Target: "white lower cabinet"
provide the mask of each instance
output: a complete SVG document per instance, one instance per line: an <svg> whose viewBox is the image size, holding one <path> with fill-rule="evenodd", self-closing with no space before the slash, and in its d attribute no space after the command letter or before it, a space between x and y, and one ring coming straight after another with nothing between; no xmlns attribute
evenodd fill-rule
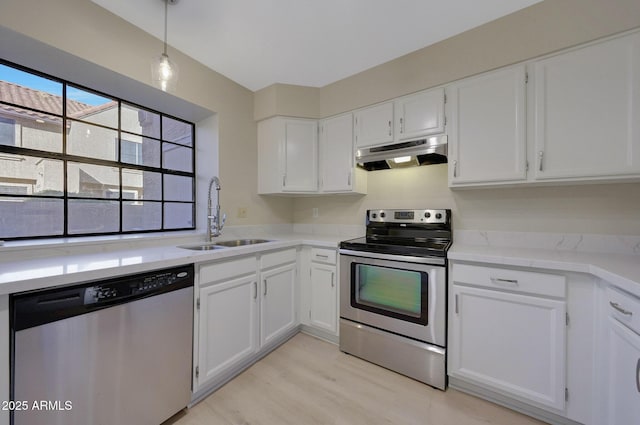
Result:
<svg viewBox="0 0 640 425"><path fill-rule="evenodd" d="M295 326L296 325L295 310L295 278L296 264L294 262L261 273L262 279L261 314L261 345L267 344Z"/></svg>
<svg viewBox="0 0 640 425"><path fill-rule="evenodd" d="M606 401L605 418L602 422L611 425L627 425L640 423L640 299L616 290L609 288L606 293L605 301L606 317L606 342L604 346L606 350L606 376L602 388L601 397Z"/></svg>
<svg viewBox="0 0 640 425"><path fill-rule="evenodd" d="M251 275L201 288L200 293L200 319L199 338L200 342L198 380L199 384L205 383L230 366L251 356L257 351L258 335L256 323L258 305L255 298L256 286L256 276Z"/></svg>
<svg viewBox="0 0 640 425"><path fill-rule="evenodd" d="M333 334L337 333L337 301L336 297L337 293L336 270L336 265L321 264L312 262L310 269L310 276L311 280L310 289L311 300L310 317L310 325L329 332Z"/></svg>
<svg viewBox="0 0 640 425"><path fill-rule="evenodd" d="M302 252L301 259L301 297L300 301L301 309L301 322L304 326L303 330L325 339L337 342L338 330L338 294L337 253L336 249L320 247L305 247Z"/></svg>
<svg viewBox="0 0 640 425"><path fill-rule="evenodd" d="M297 250L293 248L226 261L219 261L198 265L198 285L196 301L194 355L194 394L212 388L222 383L257 359L261 353L267 352L286 339L287 334L295 329L298 324L296 309L296 290Z"/></svg>
<svg viewBox="0 0 640 425"><path fill-rule="evenodd" d="M469 381L476 385L535 406L552 409L557 412L563 412L565 404L566 303L564 299L566 290L564 277L516 270L460 264L453 264L452 269L452 286L450 302L450 327L449 376Z"/></svg>

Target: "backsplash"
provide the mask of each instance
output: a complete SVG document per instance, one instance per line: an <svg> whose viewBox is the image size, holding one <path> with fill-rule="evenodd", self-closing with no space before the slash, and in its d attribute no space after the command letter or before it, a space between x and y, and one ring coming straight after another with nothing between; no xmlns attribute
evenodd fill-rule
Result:
<svg viewBox="0 0 640 425"><path fill-rule="evenodd" d="M601 253L633 255L640 255L640 236L607 235L593 234L576 234L523 232L482 231L466 230L459 230L454 232L454 244L494 247L529 248L562 251Z"/></svg>

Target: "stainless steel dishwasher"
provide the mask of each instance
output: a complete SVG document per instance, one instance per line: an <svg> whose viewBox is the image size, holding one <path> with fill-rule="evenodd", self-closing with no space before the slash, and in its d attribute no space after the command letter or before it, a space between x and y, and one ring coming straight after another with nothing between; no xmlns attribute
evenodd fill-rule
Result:
<svg viewBox="0 0 640 425"><path fill-rule="evenodd" d="M60 288L19 294L11 296L11 399L14 404L10 422L15 425L116 425L158 425L185 407L190 402L191 390L194 267L189 265Z"/></svg>

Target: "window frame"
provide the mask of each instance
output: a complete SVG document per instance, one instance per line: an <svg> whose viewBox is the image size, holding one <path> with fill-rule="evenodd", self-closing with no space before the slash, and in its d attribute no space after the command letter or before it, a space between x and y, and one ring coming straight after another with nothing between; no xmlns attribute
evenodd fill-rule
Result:
<svg viewBox="0 0 640 425"><path fill-rule="evenodd" d="M58 199L63 201L63 229L61 234L44 234L32 236L19 236L13 237L5 236L0 228L0 238L6 241L17 240L31 240L40 239L137 234L194 230L196 226L196 124L183 119L113 95L10 62L0 57L0 64L24 72L62 84L62 115L6 101L0 99L0 104L33 112L54 116L62 120L62 150L58 152L0 144L0 153L31 156L46 159L59 160L63 162L62 195L42 194L20 194L0 193L0 198L41 199ZM154 172L160 175L160 192L159 199L135 199L135 201L160 203L160 228L144 230L123 230L124 214L124 204L133 200L123 196L128 188L123 186L123 170L138 170L142 172ZM92 197L70 194L68 190L68 163L104 166L118 168L118 198L108 197ZM69 200L118 201L119 216L118 221L118 231L82 233L70 232L69 213ZM115 160L101 159L67 153L68 149L68 123L79 122L89 125L117 131L117 155ZM67 114L67 92L70 87L116 101L117 113L117 128L72 117ZM163 168L164 144L176 145L176 143L163 138L164 134L163 127L165 117L185 124L191 127L191 145L178 145L191 151L191 172ZM136 143L122 137L128 134L132 134L145 140L150 139L159 144L159 166L152 166L122 162L122 142ZM159 138L122 130L122 116L123 104L159 115ZM191 201L178 201L165 199L164 181L166 175L180 176L191 178ZM167 204L191 204L191 217L185 217L185 222L191 221L191 226L178 228L166 227L165 209Z"/></svg>

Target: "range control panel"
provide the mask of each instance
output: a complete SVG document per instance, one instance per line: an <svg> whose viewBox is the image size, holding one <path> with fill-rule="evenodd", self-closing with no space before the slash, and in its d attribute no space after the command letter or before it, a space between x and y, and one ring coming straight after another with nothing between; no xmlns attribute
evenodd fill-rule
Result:
<svg viewBox="0 0 640 425"><path fill-rule="evenodd" d="M440 223L445 224L449 222L450 218L450 214L449 210L443 209L433 210L431 209L417 210L380 209L382 210L367 210L367 218L368 222L388 223L397 223L436 224Z"/></svg>

